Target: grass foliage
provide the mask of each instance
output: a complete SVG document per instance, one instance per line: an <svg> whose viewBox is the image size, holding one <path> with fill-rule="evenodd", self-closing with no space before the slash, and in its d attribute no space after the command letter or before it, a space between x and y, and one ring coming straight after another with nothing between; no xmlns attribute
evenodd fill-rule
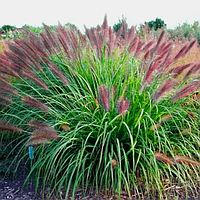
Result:
<svg viewBox="0 0 200 200"><path fill-rule="evenodd" d="M193 187L199 179L199 162L200 158L199 149L200 144L199 127L198 98L192 98L198 92L200 84L198 74L199 64L190 64L186 66L178 66L172 69L170 67L184 57L196 43L195 40L184 45L175 55L171 53L174 43L165 39L164 30L157 41L146 42L138 38L133 27L128 31L123 23L117 34L108 26L106 16L103 25L96 28L86 29L86 36L77 31L67 30L60 25L53 32L44 24L45 31L38 36L30 32L25 38L7 41L8 49L0 58L0 98L1 102L0 127L2 140L9 136L19 150L15 162L19 163L28 158L28 146L34 146L34 157L28 178L33 174L36 178L36 188L42 176L43 186L49 185L59 193L64 188L66 196L72 191L73 198L78 187L87 190L88 186L100 192L109 189L113 195L117 193L119 200L121 192L125 190L130 199L133 195L146 196L154 195L158 190L161 198L164 191L164 181L169 178L171 186L175 184Z"/></svg>

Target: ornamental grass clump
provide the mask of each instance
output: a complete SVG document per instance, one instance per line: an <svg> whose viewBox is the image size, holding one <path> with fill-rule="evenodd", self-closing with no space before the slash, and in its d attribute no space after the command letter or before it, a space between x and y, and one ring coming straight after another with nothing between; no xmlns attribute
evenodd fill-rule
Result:
<svg viewBox="0 0 200 200"><path fill-rule="evenodd" d="M33 174L36 178L36 189L41 177L43 182L43 188L47 185L59 195L61 190L67 200L69 193L73 199L78 188L82 188L84 195L89 188L105 194L109 190L111 195L117 195L119 200L122 192L130 198L136 198L152 196L158 191L161 199L165 191L164 184L165 179L170 180L170 186L176 185L193 187L199 180L199 173L200 155L198 151L200 145L199 124L199 113L195 106L184 106L187 99L200 89L200 81L197 75L198 69L193 63L184 74L185 67L180 66L171 68L174 63L179 61L195 45L196 40L184 45L176 55L172 54L174 42L165 40L164 30L157 41L151 41L147 42L139 39L132 26L129 32L124 24L116 34L108 25L106 16L103 25L96 28L86 29L86 36L79 31L66 30L63 26L58 25L55 31L51 31L44 23L45 32L37 36L32 33L27 34L24 38L7 42L8 50L0 58L0 82L7 87L0 87L1 102L0 127L2 137L9 134L9 131L14 132L14 140L20 148L17 158L29 159L27 147L34 146L34 157L28 178ZM188 114L193 113L195 118Z"/></svg>

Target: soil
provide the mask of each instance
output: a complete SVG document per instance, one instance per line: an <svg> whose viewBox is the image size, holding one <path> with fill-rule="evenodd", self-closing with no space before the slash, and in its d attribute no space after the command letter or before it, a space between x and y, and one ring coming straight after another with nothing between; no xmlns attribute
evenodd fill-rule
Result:
<svg viewBox="0 0 200 200"><path fill-rule="evenodd" d="M39 184L38 193L35 192L35 187L33 182L28 182L23 189L22 186L27 176L29 170L25 164L20 165L14 177L12 172L5 176L5 172L3 172L1 166L7 169L5 161L0 160L0 200L57 200L61 200L65 199L65 195L64 190L59 196L54 193L49 197L49 193L50 189L48 187L43 193L41 188L41 184ZM166 186L165 192L165 196L163 196L163 199L172 200L200 200L200 182L192 190L188 187L188 193L186 196L185 188L176 186L177 185L171 186ZM90 200L113 200L117 199L117 196L113 196L108 194L106 195L102 193L98 196L94 191L90 190L89 189L84 199L82 195L81 189L79 189L76 194L75 197L76 200L83 200L81 199ZM121 200L129 199L125 192L122 192L121 196ZM158 194L151 198L143 198L143 200L158 200ZM131 200L138 200L140 196L133 195ZM67 200L73 199L69 196L69 197Z"/></svg>
<svg viewBox="0 0 200 200"><path fill-rule="evenodd" d="M61 193L60 198L53 195L52 196L47 198L46 193L47 195L47 191L45 191L43 195L41 191L41 188L39 188L39 192L35 193L35 189L33 183L29 182L23 189L22 186L26 178L26 174L21 174L23 175L18 175L13 178L14 177L6 177L2 175L0 175L0 200L44 200L60 200L64 199L64 197ZM200 198L200 186L196 186L196 193L191 193L193 192L189 191L188 196L188 198L187 198L183 188L172 186L173 187L166 188L166 196L162 198L164 199L175 200L199 200ZM107 200L105 199L111 200L118 199L112 196L106 196L102 194L102 197L97 197L94 192L89 191L91 192L85 197L87 198L82 198L81 191L79 190L76 195L76 200L83 200L81 199L90 200ZM153 197L155 198L146 198L142 200L155 200L159 198ZM122 195L121 200L129 199L126 195ZM139 197L133 196L132 200L136 200L140 198ZM72 199L69 196L68 200Z"/></svg>

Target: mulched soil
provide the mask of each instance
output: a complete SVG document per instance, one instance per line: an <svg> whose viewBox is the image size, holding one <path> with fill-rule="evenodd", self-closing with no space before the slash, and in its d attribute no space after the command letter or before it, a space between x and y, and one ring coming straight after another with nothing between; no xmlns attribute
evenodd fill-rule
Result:
<svg viewBox="0 0 200 200"><path fill-rule="evenodd" d="M9 176L5 176L5 173L0 172L0 200L44 200L60 200L65 199L65 194L64 190L58 197L53 193L51 197L47 199L49 192L48 187L43 193L41 188L41 184L39 184L38 192L35 194L35 188L33 182L28 182L24 188L21 188L25 180L29 170L25 164L22 164L18 169L14 177L12 176L12 172ZM200 183L193 188L196 192L191 191L195 191L188 188L188 198L186 194L185 188L179 187L175 185L171 187L166 185L165 194L162 199L173 200L200 200ZM82 193L80 188L76 193L75 198L77 200L114 200L118 197L110 194L105 194L105 192L98 195L92 190L88 190L85 198L84 199ZM121 196L121 200L130 200L125 192L122 192ZM143 200L158 200L158 194L151 198L143 198ZM141 199L136 195L132 195L131 200L136 200ZM0 168L3 161L0 159ZM71 200L70 195L68 200Z"/></svg>
<svg viewBox="0 0 200 200"><path fill-rule="evenodd" d="M47 191L45 191L44 195L44 199L41 191L41 187L37 193L35 193L34 185L30 181L26 186L26 187L22 189L22 184L23 184L26 177L26 176L27 175L23 174L22 175L18 174L15 178L11 177L7 177L0 175L0 200L44 200L60 200L64 199L64 192L60 195L60 199L58 196L57 198L53 195L49 198L47 198L46 193L47 195ZM174 186L167 188L166 189L166 196L163 196L163 199L176 200L200 200L200 185L196 187L196 193L192 193L190 190L188 193L188 198L187 198L184 190L185 189L180 187ZM117 197L107 195L103 194L99 197L93 192L92 191L88 192L88 195L84 198L82 198L82 194L80 189L76 195L76 200L83 200L81 199L90 200L107 200L105 199L112 200L117 199ZM126 195L127 194L121 195L121 200L129 199L130 200ZM153 198L145 198L142 200L154 200L159 199L155 197ZM132 200L136 200L140 198L139 197L133 195L133 196ZM72 199L69 196L68 200Z"/></svg>

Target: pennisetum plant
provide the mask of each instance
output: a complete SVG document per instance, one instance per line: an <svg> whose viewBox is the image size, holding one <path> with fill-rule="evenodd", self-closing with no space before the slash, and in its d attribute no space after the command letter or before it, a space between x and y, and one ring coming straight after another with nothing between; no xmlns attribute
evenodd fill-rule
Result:
<svg viewBox="0 0 200 200"><path fill-rule="evenodd" d="M85 195L88 188L93 189L99 193L109 190L112 195L117 195L119 200L123 190L129 198L151 196L158 190L161 198L164 191L164 180L169 178L171 186L176 184L193 187L199 179L200 156L199 151L199 123L198 111L195 106L185 106L184 102L195 92L199 91L200 83L198 75L199 69L199 64L190 64L173 68L171 66L185 56L196 43L196 40L184 45L174 56L173 49L174 42L165 40L165 30L161 34L157 41L144 41L138 38L133 26L129 31L124 24L117 33L109 26L105 17L103 25L96 28L85 29L86 36L79 31L67 30L59 24L53 32L44 24L45 31L38 36L30 31L24 38L7 41L8 50L0 57L0 97L1 103L0 120L0 130L3 137L11 132L14 136L14 140L20 148L18 157L28 159L27 146L34 146L35 154L28 178L34 173L36 180L36 189L41 177L45 188L46 184L59 194L63 189L66 200L70 193L74 199L78 188L82 188ZM192 117L187 113L193 113Z"/></svg>

